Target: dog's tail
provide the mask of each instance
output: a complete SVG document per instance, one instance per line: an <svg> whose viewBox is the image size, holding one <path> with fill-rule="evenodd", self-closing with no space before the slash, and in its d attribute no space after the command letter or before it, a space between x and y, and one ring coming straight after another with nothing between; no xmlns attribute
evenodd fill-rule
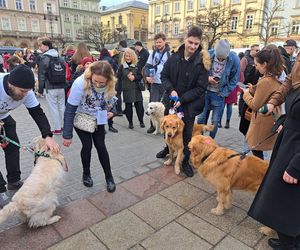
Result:
<svg viewBox="0 0 300 250"><path fill-rule="evenodd" d="M4 209L0 210L0 223L4 222L5 221L10 217L14 215L18 210L18 209L15 202L11 201L13 202L11 202L4 207L2 208Z"/></svg>

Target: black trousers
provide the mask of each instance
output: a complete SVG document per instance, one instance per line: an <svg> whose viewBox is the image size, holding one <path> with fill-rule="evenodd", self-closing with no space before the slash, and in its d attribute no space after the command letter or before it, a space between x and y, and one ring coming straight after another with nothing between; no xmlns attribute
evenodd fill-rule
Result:
<svg viewBox="0 0 300 250"><path fill-rule="evenodd" d="M101 164L104 171L105 177L106 180L110 180L113 178L112 175L110 161L108 152L105 143L105 132L104 125L98 125L97 130L93 133L86 132L76 128L75 129L79 137L82 144L81 155L81 159L83 167L83 173L87 175L90 175L90 169L91 153L93 142L97 151L99 160Z"/></svg>
<svg viewBox="0 0 300 250"><path fill-rule="evenodd" d="M185 117L187 116L183 117L183 121L185 125L184 127L183 134L184 152L184 157L183 162L185 162L189 161L190 156L190 152L188 146L188 145L191 140L192 136L192 132L195 119L195 117L191 118L192 117Z"/></svg>
<svg viewBox="0 0 300 250"><path fill-rule="evenodd" d="M277 232L282 248L280 249L287 250L299 250L300 248L300 235L299 235L295 237L290 236L283 234L279 232Z"/></svg>
<svg viewBox="0 0 300 250"><path fill-rule="evenodd" d="M5 161L7 173L7 182L12 183L20 180L21 178L20 163L20 156L19 147L16 146L10 143L9 143L4 150L5 157ZM1 120L4 122L4 127L5 135L9 138L19 143L19 140L16 131L16 123L14 119L10 116L6 118ZM0 192L5 192L6 190L6 186L5 188L6 183L0 171Z"/></svg>
<svg viewBox="0 0 300 250"><path fill-rule="evenodd" d="M136 111L138 119L140 123L143 123L144 110L143 103L142 101L138 102L134 102L134 104ZM127 119L129 123L133 123L133 108L132 103L125 103L125 114Z"/></svg>
<svg viewBox="0 0 300 250"><path fill-rule="evenodd" d="M116 97L118 98L116 108L118 113L122 113L122 101L121 92L117 91Z"/></svg>

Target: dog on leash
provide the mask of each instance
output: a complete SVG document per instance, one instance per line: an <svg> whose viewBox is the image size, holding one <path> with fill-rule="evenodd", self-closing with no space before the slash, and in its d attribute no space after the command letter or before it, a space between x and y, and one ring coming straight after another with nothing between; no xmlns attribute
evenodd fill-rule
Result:
<svg viewBox="0 0 300 250"><path fill-rule="evenodd" d="M202 135L205 133L203 132L208 132L213 130L214 128L214 126L212 125L198 124L194 124L193 126L192 137L196 135Z"/></svg>
<svg viewBox="0 0 300 250"><path fill-rule="evenodd" d="M165 134L164 138L165 142L168 146L169 150L169 159L163 163L165 164L163 165L171 165L176 154L175 169L175 173L178 175L180 172L181 167L184 155L183 152L184 147L183 140L183 136L184 122L175 114L171 115L168 115L163 117L161 121L161 129L164 133Z"/></svg>
<svg viewBox="0 0 300 250"><path fill-rule="evenodd" d="M162 119L164 115L165 107L161 102L150 102L147 107L145 114L149 116L152 123L155 128L155 131L152 133L155 135L159 133L161 133L160 126L161 119Z"/></svg>
<svg viewBox="0 0 300 250"><path fill-rule="evenodd" d="M3 222L10 217L16 214L27 221L29 227L39 227L52 224L60 220L61 216L52 216L58 204L57 193L63 184L64 174L68 169L66 162L62 154L55 154L48 151L47 153L51 157L45 157L41 156L36 159L36 164L33 168L32 172L26 180L23 185L12 198L11 202L4 207L0 212L0 223ZM45 149L44 140L41 137L34 139L32 146L35 152L43 152Z"/></svg>

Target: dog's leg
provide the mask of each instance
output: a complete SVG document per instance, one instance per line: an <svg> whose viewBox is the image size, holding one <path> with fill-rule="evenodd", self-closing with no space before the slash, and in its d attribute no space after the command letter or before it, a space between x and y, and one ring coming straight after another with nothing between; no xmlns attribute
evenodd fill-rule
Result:
<svg viewBox="0 0 300 250"><path fill-rule="evenodd" d="M178 176L179 175L183 159L184 155L183 154L183 148L181 149L179 149L177 153L177 156L175 164L175 172Z"/></svg>
<svg viewBox="0 0 300 250"><path fill-rule="evenodd" d="M217 215L223 215L224 213L225 205L228 195L230 191L220 187L218 187L217 190L218 195L217 200L218 200L218 204L216 208L211 209L211 213Z"/></svg>
<svg viewBox="0 0 300 250"><path fill-rule="evenodd" d="M158 133L158 131L159 127L160 127L158 122L156 121L158 120L156 120L152 122L154 127L155 127L155 131L151 134L157 135Z"/></svg>
<svg viewBox="0 0 300 250"><path fill-rule="evenodd" d="M169 159L168 160L164 162L164 165L168 166L172 164L174 155L174 151L170 146L169 148Z"/></svg>
<svg viewBox="0 0 300 250"><path fill-rule="evenodd" d="M225 205L224 203L225 209L230 209L232 206L232 192L231 189L228 193L228 196L226 198Z"/></svg>
<svg viewBox="0 0 300 250"><path fill-rule="evenodd" d="M266 226L263 226L259 228L259 232L267 236L274 236L276 233L274 230Z"/></svg>
<svg viewBox="0 0 300 250"><path fill-rule="evenodd" d="M57 222L61 219L61 216L55 215L57 216L54 216L50 218L49 219L47 225L50 225Z"/></svg>

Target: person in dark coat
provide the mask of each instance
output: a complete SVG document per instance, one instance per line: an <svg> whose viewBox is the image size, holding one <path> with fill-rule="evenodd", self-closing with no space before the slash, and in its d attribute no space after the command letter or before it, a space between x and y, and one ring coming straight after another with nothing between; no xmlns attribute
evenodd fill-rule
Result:
<svg viewBox="0 0 300 250"><path fill-rule="evenodd" d="M122 62L118 70L117 76L118 80L117 86L117 92L122 91L123 95L123 100L125 104L125 114L127 119L129 123L129 129L134 129L133 122L133 112L132 103L134 103L139 122L140 122L140 127L143 128L145 127L143 120L144 112L143 103L143 99L141 91L138 86L138 82L140 81L142 77L138 70L137 63L137 56L133 50L129 48L125 48L123 55Z"/></svg>
<svg viewBox="0 0 300 250"><path fill-rule="evenodd" d="M184 115L183 120L185 125L183 133L184 151L185 156L182 163L182 170L186 176L191 177L193 176L193 171L189 163L190 152L188 148L188 143L191 141L193 125L195 120L195 116L200 114L204 107L206 86L208 85L208 71L210 67L210 60L208 52L203 51L201 45L202 31L199 26L192 26L190 29L184 41L184 44L179 47L178 51L171 55L165 64L161 76L162 83L165 87L167 95L180 99L173 105L177 109L182 108Z"/></svg>
<svg viewBox="0 0 300 250"><path fill-rule="evenodd" d="M135 45L135 50L137 51L138 59L138 69L141 71L144 66L145 66L149 56L149 52L144 48L142 43L140 41L136 41L134 45Z"/></svg>
<svg viewBox="0 0 300 250"><path fill-rule="evenodd" d="M286 116L278 119L277 126L282 123L283 127L278 136L272 152L269 168L248 213L251 217L278 232L279 240L270 238L268 242L273 249L300 249L300 218L299 214L300 208L300 143L300 73L300 54L297 59L291 73L277 91L272 96L268 103L268 115L273 111L275 106L278 106L285 101Z"/></svg>

